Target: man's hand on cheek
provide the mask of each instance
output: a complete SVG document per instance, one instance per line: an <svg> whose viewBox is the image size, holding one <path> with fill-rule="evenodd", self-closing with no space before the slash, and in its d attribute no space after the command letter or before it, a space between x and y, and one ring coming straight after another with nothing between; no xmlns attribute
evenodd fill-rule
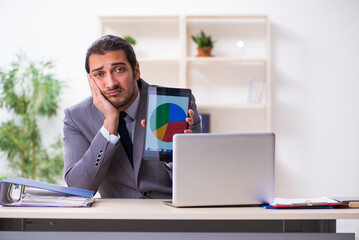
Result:
<svg viewBox="0 0 359 240"><path fill-rule="evenodd" d="M91 76L89 73L87 76L93 99L93 102L97 109L102 112L105 117L104 126L111 134L117 134L117 129L119 117L119 112L103 95L101 91L97 85L95 81Z"/></svg>

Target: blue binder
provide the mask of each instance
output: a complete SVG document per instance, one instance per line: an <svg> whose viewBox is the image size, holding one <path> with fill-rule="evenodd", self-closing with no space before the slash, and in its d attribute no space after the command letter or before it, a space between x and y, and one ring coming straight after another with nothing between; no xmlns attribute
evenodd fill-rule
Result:
<svg viewBox="0 0 359 240"><path fill-rule="evenodd" d="M0 187L0 205L7 205L13 202L13 200L10 195L12 186L16 185L21 186L21 190L25 187L29 187L39 189L46 190L52 192L60 193L65 195L81 197L86 198L92 198L95 192L93 191L81 189L62 186L42 182L34 180L24 178L20 177L12 177L8 179L1 182Z"/></svg>

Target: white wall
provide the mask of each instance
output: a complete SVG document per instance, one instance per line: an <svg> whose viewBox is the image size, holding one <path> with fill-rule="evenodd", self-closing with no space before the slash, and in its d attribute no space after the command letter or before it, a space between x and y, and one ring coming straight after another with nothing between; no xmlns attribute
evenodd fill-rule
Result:
<svg viewBox="0 0 359 240"><path fill-rule="evenodd" d="M135 0L131 1L115 0L90 1L86 0L73 1L19 0L0 0L0 67L4 67L14 59L14 54L23 49L32 57L56 60L56 73L58 77L67 81L69 86L64 95L58 116L49 122L43 121L43 127L48 133L47 141L62 131L63 108L72 105L90 94L85 78L84 61L85 52L90 43L98 37L98 15L133 15L224 14L267 14L271 22L271 74L273 85L273 113L272 126L277 138L276 196L287 197L340 196L359 196L359 151L359 109L356 105L359 101L359 26L359 0L353 0L220 0L190 0L180 1L152 0ZM359 232L359 223L351 221L344 221L338 225L348 227ZM2 110L0 120L7 115Z"/></svg>

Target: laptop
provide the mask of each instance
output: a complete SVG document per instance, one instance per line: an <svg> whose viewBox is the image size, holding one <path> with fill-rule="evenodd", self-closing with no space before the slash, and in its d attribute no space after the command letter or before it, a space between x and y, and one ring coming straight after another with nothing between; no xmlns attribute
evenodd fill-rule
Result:
<svg viewBox="0 0 359 240"><path fill-rule="evenodd" d="M275 137L274 133L255 133L205 134L178 134L174 136L173 147L173 197L170 205L177 207L208 206L262 205L273 201L274 189L274 181Z"/></svg>

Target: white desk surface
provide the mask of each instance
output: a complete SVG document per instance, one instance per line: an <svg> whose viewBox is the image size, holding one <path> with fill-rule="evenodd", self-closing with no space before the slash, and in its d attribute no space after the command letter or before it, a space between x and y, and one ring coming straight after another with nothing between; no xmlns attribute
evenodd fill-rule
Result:
<svg viewBox="0 0 359 240"><path fill-rule="evenodd" d="M302 209L282 210L266 209L259 207L210 207L188 208L175 208L164 204L163 200L153 199L97 199L91 208L60 208L52 207L48 208L40 207L6 207L0 206L0 218L20 218L65 219L100 219L123 220L267 220L316 219L326 220L343 219L359 219L359 209Z"/></svg>

